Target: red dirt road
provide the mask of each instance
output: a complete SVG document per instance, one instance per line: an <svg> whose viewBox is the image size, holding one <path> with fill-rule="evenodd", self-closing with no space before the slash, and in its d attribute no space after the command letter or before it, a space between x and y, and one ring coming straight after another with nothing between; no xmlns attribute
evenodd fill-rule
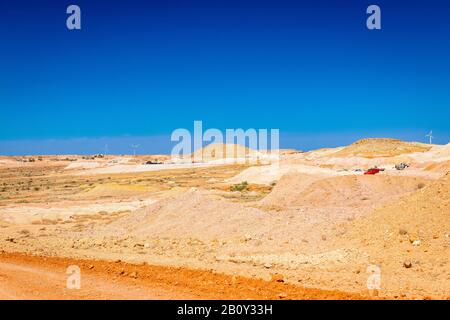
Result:
<svg viewBox="0 0 450 320"><path fill-rule="evenodd" d="M284 283L230 276L207 271L158 266L127 264L129 263L88 260L80 260L63 258L31 256L15 253L0 253L0 299L362 299L367 298L355 294L304 288ZM77 265L81 271L81 289L67 289L66 284L69 276L66 272L68 266Z"/></svg>

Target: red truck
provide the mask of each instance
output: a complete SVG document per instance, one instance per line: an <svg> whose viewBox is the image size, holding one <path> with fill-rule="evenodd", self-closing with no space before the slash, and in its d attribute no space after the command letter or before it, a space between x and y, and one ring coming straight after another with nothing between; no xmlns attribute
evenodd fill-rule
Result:
<svg viewBox="0 0 450 320"><path fill-rule="evenodd" d="M380 172L381 170L382 172L382 169L376 168L371 168L364 172L365 175L374 175Z"/></svg>

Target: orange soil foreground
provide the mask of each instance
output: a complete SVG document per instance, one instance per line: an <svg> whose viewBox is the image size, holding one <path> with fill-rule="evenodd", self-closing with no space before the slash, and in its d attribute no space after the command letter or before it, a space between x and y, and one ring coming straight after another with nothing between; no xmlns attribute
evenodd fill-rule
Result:
<svg viewBox="0 0 450 320"><path fill-rule="evenodd" d="M0 299L231 299L332 299L368 299L356 294L305 288L281 282L230 276L207 271L161 266L127 264L120 261L112 262L93 260L82 260L54 257L27 256L23 254L2 252L0 256ZM81 269L81 289L67 289L66 284L68 276L66 272L67 266L76 265Z"/></svg>

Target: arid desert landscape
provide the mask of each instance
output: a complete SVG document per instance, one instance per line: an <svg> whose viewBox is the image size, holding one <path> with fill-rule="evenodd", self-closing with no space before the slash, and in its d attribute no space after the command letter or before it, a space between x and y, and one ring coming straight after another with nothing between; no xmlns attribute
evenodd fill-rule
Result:
<svg viewBox="0 0 450 320"><path fill-rule="evenodd" d="M215 150L231 146L211 145L200 151L202 161L193 161L189 158L175 160L166 155L132 156L99 155L87 156L76 155L0 157L0 298L7 299L327 299L450 299L450 145L435 145L389 139L374 138L360 140L348 146L310 151L280 150L279 159L239 146L232 146L233 153L224 152L219 160ZM66 289L66 267L77 264L81 270L81 290ZM375 273L379 280L379 289L370 289L368 285Z"/></svg>

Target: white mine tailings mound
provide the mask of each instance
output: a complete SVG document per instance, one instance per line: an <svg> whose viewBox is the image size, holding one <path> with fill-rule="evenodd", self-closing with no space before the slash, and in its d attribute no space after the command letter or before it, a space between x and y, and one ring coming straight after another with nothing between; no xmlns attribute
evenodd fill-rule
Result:
<svg viewBox="0 0 450 320"><path fill-rule="evenodd" d="M66 170L83 169L88 169L97 168L101 166L102 164L98 162L75 162L71 163L65 167Z"/></svg>
<svg viewBox="0 0 450 320"><path fill-rule="evenodd" d="M291 164L279 163L281 164L276 164L264 166L258 166L250 167L234 177L228 180L229 183L239 183L245 181L249 183L262 184L270 184L277 181L286 174L293 173L301 173L309 175L332 176L353 175L353 172L339 171L310 165L300 164Z"/></svg>
<svg viewBox="0 0 450 320"><path fill-rule="evenodd" d="M264 221L268 214L254 208L245 207L241 204L231 202L200 191L191 190L181 195L167 198L116 221L106 227L102 232L113 235L130 235L139 237L156 236L167 237L209 239L237 236L241 236L246 233L256 233L259 227L257 222L261 222L261 226L266 225Z"/></svg>

